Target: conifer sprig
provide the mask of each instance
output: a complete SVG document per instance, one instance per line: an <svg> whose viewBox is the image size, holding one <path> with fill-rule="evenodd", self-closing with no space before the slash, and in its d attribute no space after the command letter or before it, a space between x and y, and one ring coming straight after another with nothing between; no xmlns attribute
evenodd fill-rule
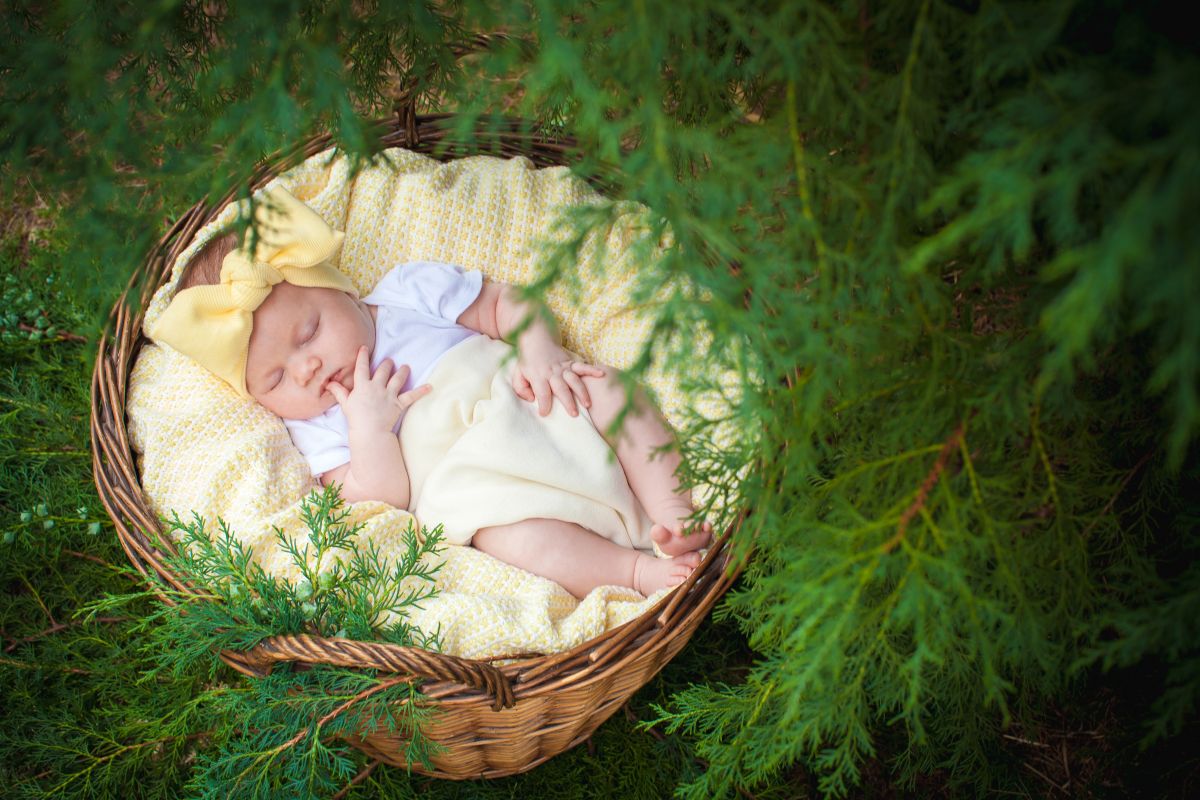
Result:
<svg viewBox="0 0 1200 800"><path fill-rule="evenodd" d="M197 767L188 786L192 796L215 799L230 797L270 800L277 797L326 798L333 791L346 785L358 770L362 759L340 738L385 729L406 738L405 757L412 763L423 763L426 767L437 746L422 735L422 727L434 712L423 700L418 687L406 676L378 676L374 670L359 671L322 667L299 671L289 665L280 665L267 677L252 680L251 692L220 693L211 698L230 727L197 757Z"/></svg>
<svg viewBox="0 0 1200 800"><path fill-rule="evenodd" d="M134 592L97 599L79 611L89 619L104 611L161 593L171 600L133 624L133 630L148 633L146 649L156 663L137 682L155 681L168 674L177 679L207 668L209 680L219 679L219 649L246 650L273 635L300 633L382 641L431 649L439 647L437 631L427 634L409 622L408 611L435 596L442 537L440 529L416 531L411 525L404 535L405 549L390 565L374 543L357 544L361 523L352 524L336 484L312 493L302 501L300 515L308 530L306 537L290 537L277 527L276 536L302 576L292 583L266 573L224 520L218 520L216 536L209 536L204 519L194 513L188 522L173 514L165 530L177 543L176 552L163 558L171 571L185 582L186 589L169 588L155 572L156 592ZM351 670L315 664L302 669L280 663L266 677L251 679L251 691L207 690L196 702L211 702L210 713L223 723L209 735L213 746L201 751L189 786L198 797L225 798L323 797L349 780L357 769L349 747L340 738L384 728L405 738L409 763L427 763L436 746L422 735L421 725L433 714L413 676L380 675L377 670Z"/></svg>

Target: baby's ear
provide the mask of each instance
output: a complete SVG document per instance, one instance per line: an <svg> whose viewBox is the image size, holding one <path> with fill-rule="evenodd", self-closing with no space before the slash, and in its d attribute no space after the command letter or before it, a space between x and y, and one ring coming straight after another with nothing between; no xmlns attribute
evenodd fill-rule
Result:
<svg viewBox="0 0 1200 800"><path fill-rule="evenodd" d="M238 241L236 233L232 232L216 236L207 243L193 258L186 267L178 288L179 291L195 286L215 284L219 282L222 263L225 256L236 248Z"/></svg>

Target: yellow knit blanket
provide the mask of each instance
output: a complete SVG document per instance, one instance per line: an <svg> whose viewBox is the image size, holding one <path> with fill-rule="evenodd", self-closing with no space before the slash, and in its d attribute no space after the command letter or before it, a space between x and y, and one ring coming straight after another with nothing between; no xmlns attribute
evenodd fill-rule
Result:
<svg viewBox="0 0 1200 800"><path fill-rule="evenodd" d="M393 149L385 162L350 177L348 161L326 151L275 179L347 235L338 265L365 294L397 263L428 259L479 269L490 279L520 284L537 277L538 243L563 235L554 224L563 208L607 203L564 168L534 169L529 160L473 157L443 164L405 150ZM281 421L175 351L150 343L142 348L131 377L128 405L129 439L139 453L143 487L153 509L160 514L196 512L210 521L223 517L268 573L294 580L299 577L288 553L279 547L274 527L303 542L307 534L298 514L301 499L316 485ZM426 632L440 628L444 651L474 658L568 649L638 615L653 602L626 588L600 587L580 603L557 584L502 563L470 547L448 546L438 581L439 594L412 618ZM562 326L565 345L593 362L628 367L648 334L650 318L627 311L634 270L622 268L636 241L645 239L644 208L631 205L618 208L609 227L590 237L579 252L579 287L553 290L546 299ZM411 516L382 503L363 502L353 505L350 522L364 522L363 532L388 558L398 553ZM164 310L183 266L213 235L233 221L236 211L231 205L198 234L176 263L173 278L154 297L145 315L147 326ZM676 422L696 398L684 398L668 377L658 373L648 380L668 420ZM429 397L411 409L434 408Z"/></svg>

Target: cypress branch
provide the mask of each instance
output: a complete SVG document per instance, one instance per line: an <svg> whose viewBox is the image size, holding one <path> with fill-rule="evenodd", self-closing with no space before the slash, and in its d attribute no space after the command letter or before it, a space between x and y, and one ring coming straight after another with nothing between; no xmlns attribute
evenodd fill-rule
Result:
<svg viewBox="0 0 1200 800"><path fill-rule="evenodd" d="M179 542L177 552L164 558L167 566L189 589L172 589L154 572L156 591L108 595L83 607L84 622L96 621L98 613L160 593L172 598L132 626L149 634L145 651L156 663L137 682L156 682L168 674L177 680L207 666L209 680L217 678L219 649L248 650L270 636L293 633L381 640L409 646L436 648L437 634L427 635L406 620L407 610L434 596L441 532L407 530L405 551L390 565L374 546L357 548L354 540L363 525L347 525L349 514L335 484L305 497L299 513L309 532L303 544L276 529L277 536L303 577L290 584L266 573L224 521L219 519L217 536L210 537L199 515L186 522L173 514L166 531ZM193 702L212 705L211 713L224 722L214 733L215 748L202 753L189 787L197 797L274 798L282 791L297 797L319 797L345 783L357 770L341 737L385 728L406 738L409 762L427 765L435 745L423 737L421 727L432 713L412 676L378 676L376 670L350 670L315 664L300 671L285 663L263 678L251 679L249 691L207 690ZM378 631L384 611L394 615L392 624Z"/></svg>

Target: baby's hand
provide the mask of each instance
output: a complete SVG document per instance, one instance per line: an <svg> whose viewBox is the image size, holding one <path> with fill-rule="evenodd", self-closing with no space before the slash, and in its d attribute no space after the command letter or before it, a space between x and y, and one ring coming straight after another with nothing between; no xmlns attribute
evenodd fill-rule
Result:
<svg viewBox="0 0 1200 800"><path fill-rule="evenodd" d="M557 345L549 348L532 350L522 349L512 379L513 389L518 396L529 402L537 402L539 415L545 416L550 413L554 397L559 400L571 416L578 416L577 402L586 408L591 406L590 397L581 376L602 377L606 374L603 369L572 359L571 354Z"/></svg>
<svg viewBox="0 0 1200 800"><path fill-rule="evenodd" d="M355 366L353 388L349 391L339 382L330 382L327 388L341 406L351 428L367 431L391 432L396 423L407 409L432 389L426 384L406 392L401 391L409 375L410 369L407 365L402 365L393 372L393 362L386 358L372 375L370 371L368 350L364 345L359 351Z"/></svg>

